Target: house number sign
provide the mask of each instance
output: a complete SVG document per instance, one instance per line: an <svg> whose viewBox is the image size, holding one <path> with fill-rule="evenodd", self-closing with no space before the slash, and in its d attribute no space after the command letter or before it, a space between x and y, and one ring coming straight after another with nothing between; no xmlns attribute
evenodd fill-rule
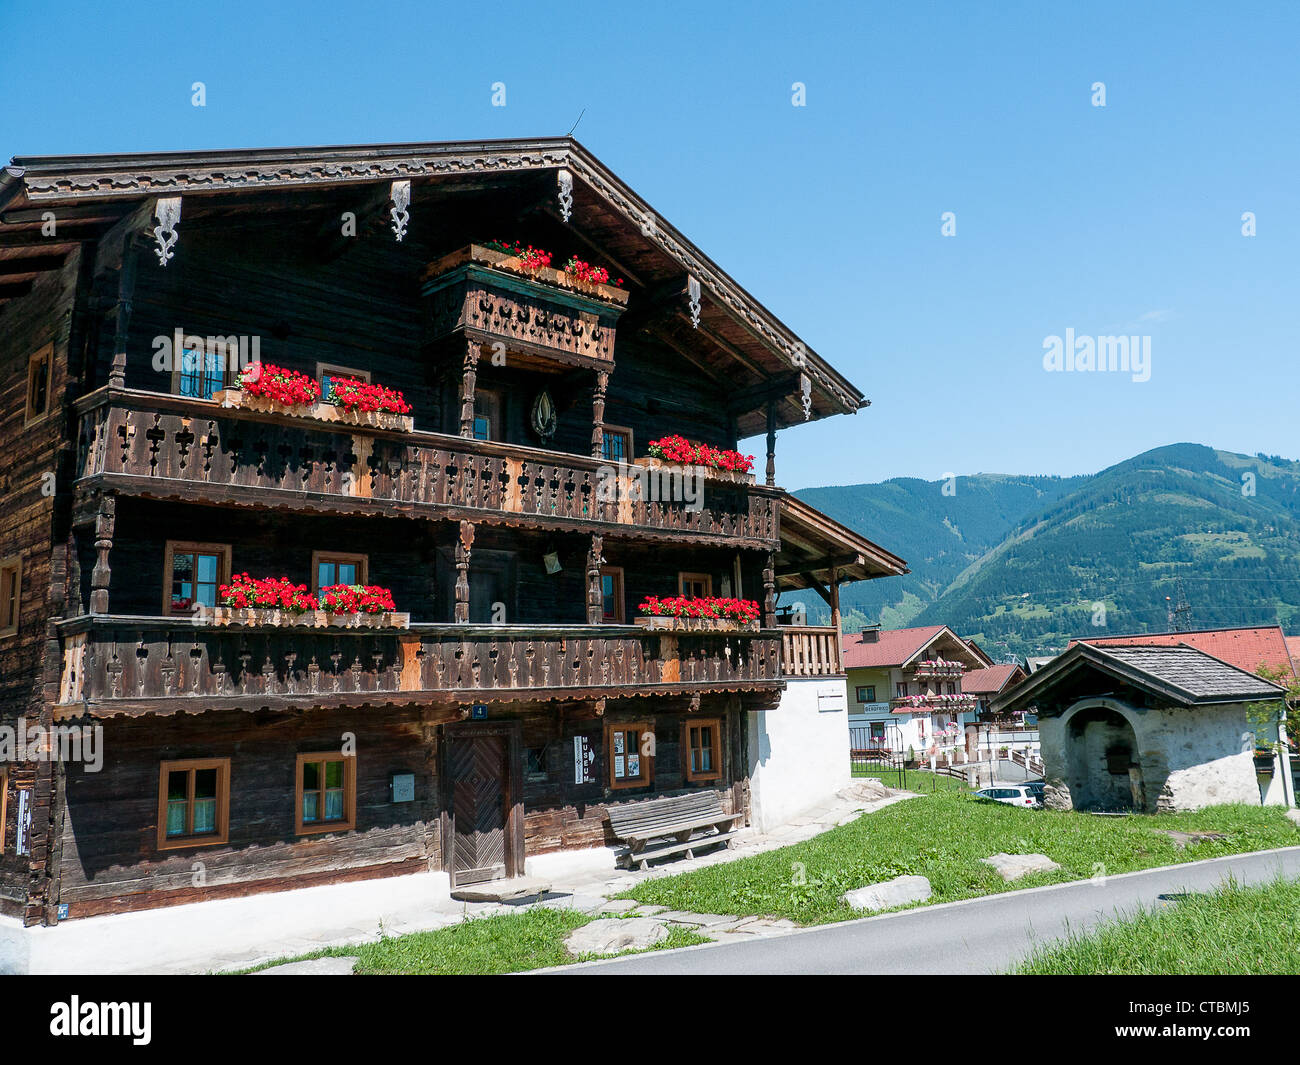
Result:
<svg viewBox="0 0 1300 1065"><path fill-rule="evenodd" d="M592 782L592 768L595 758L589 738L585 736L575 736L573 741L574 747L574 770L575 774L574 783L579 784L586 784Z"/></svg>

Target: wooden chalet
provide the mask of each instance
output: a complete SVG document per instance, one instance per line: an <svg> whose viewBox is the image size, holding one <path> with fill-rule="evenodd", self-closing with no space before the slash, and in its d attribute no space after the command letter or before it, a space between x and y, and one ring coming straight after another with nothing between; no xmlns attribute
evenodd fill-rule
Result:
<svg viewBox="0 0 1300 1065"><path fill-rule="evenodd" d="M0 913L32 924L208 898L438 869L460 883L522 873L526 856L613 844L607 809L655 797L711 792L727 814L748 814L747 719L779 706L787 674L842 676L838 630L776 625L779 592L904 572L902 561L834 524L777 487L774 444L780 429L864 407L863 395L573 139L16 159L0 176L0 726L102 728L103 768L52 757L0 762ZM306 584L380 584L409 619L374 627L222 616L216 589L243 572ZM319 380L345 376L401 390L412 421L315 418L231 400L234 376L250 355ZM697 498L633 491L609 469L644 469L647 442L675 434L720 448L766 433L757 476L710 475ZM641 599L687 592L757 600L763 620L750 629L655 628L635 623ZM552 250L553 269L521 272L483 245L501 237ZM556 268L570 255L607 266L615 284L575 284Z"/></svg>

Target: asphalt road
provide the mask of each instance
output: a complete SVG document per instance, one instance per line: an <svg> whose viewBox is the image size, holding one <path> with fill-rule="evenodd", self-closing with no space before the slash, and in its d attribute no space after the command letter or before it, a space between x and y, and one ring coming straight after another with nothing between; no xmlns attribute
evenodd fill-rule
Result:
<svg viewBox="0 0 1300 1065"><path fill-rule="evenodd" d="M1070 930L1082 930L1141 906L1170 904L1168 896L1212 890L1230 876L1243 885L1267 881L1280 874L1300 879L1300 847L1226 857L1110 877L1103 882L1082 881L968 900L815 928L777 937L648 953L621 959L549 970L553 973L598 975L641 974L653 975L936 974L986 974L1007 970L1039 943L1057 939Z"/></svg>

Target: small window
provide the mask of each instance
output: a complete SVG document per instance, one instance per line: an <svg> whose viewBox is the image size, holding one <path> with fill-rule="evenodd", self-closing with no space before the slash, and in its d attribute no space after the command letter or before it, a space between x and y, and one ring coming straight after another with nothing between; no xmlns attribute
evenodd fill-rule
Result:
<svg viewBox="0 0 1300 1065"><path fill-rule="evenodd" d="M907 682L896 682L896 697L904 697L908 695L908 686Z"/></svg>
<svg viewBox="0 0 1300 1065"><path fill-rule="evenodd" d="M602 612L602 624L625 624L625 613L622 567L606 567L600 569Z"/></svg>
<svg viewBox="0 0 1300 1065"><path fill-rule="evenodd" d="M720 742L721 723L717 718L686 722L684 726L683 749L686 779L691 782L716 780L721 777Z"/></svg>
<svg viewBox="0 0 1300 1065"><path fill-rule="evenodd" d="M645 723L606 725L606 748L609 767L610 788L646 787L652 782L655 744L653 729Z"/></svg>
<svg viewBox="0 0 1300 1065"><path fill-rule="evenodd" d="M523 755L523 772L525 781L532 783L544 783L550 778L547 770L546 751L545 747L524 748Z"/></svg>
<svg viewBox="0 0 1300 1065"><path fill-rule="evenodd" d="M22 563L20 557L16 556L0 561L0 636L14 635L18 632L21 607Z"/></svg>
<svg viewBox="0 0 1300 1065"><path fill-rule="evenodd" d="M41 419L49 413L53 381L53 344L48 344L29 358L28 371L25 422L31 422Z"/></svg>
<svg viewBox="0 0 1300 1065"><path fill-rule="evenodd" d="M473 438L477 440L501 440L500 419L500 410L501 406L499 394L493 390L478 390L475 394L474 407Z"/></svg>
<svg viewBox="0 0 1300 1065"><path fill-rule="evenodd" d="M708 597L712 595L712 579L710 574L681 572L679 576L679 594L688 597Z"/></svg>
<svg viewBox="0 0 1300 1065"><path fill-rule="evenodd" d="M633 455L633 436L630 428L605 424L603 428L603 458L608 461L615 462L623 461L631 463Z"/></svg>
<svg viewBox="0 0 1300 1065"><path fill-rule="evenodd" d="M238 365L238 349L235 345L231 351L210 337L208 343L194 346L184 346L172 372L172 390L174 394L195 399L210 400L231 382ZM199 339L191 336L190 341Z"/></svg>
<svg viewBox="0 0 1300 1065"><path fill-rule="evenodd" d="M163 849L224 843L228 841L230 759L223 758L161 762L160 774L157 847Z"/></svg>
<svg viewBox="0 0 1300 1065"><path fill-rule="evenodd" d="M314 552L312 566L315 583L314 591L318 592L322 589L335 585L364 585L368 583L368 556L363 554L353 554Z"/></svg>
<svg viewBox="0 0 1300 1065"><path fill-rule="evenodd" d="M230 545L192 543L168 541L166 550L163 613L167 615L192 613L201 608L212 608L216 606L219 586L230 581Z"/></svg>
<svg viewBox="0 0 1300 1065"><path fill-rule="evenodd" d="M354 829L355 825L355 757L332 753L299 754L297 762L296 815L296 830L298 834L306 834Z"/></svg>
<svg viewBox="0 0 1300 1065"><path fill-rule="evenodd" d="M856 701L860 703L872 703L876 701L875 696L875 686L858 686L856 689Z"/></svg>
<svg viewBox="0 0 1300 1065"><path fill-rule="evenodd" d="M369 384L371 380L369 371L362 371L336 365L317 362L317 377L319 381L321 390L321 399L325 401L329 400L332 378L337 377L354 379Z"/></svg>

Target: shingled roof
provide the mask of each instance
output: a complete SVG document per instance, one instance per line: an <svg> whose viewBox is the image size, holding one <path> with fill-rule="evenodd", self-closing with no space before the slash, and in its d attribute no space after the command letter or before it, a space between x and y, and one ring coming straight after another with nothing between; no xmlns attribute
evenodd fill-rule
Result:
<svg viewBox="0 0 1300 1065"><path fill-rule="evenodd" d="M1262 665L1288 672L1295 670L1289 650L1289 640L1278 625L1264 626L1231 627L1175 632L1168 632L1080 638L1077 642L1085 642L1097 646L1134 646L1139 645L1190 646L1247 671L1254 672Z"/></svg>
<svg viewBox="0 0 1300 1065"><path fill-rule="evenodd" d="M1129 645L1100 647L1092 644L1078 643L1022 683L992 699L991 709L995 712L1024 709L1082 670L1094 670L1145 691L1163 703L1186 706L1212 705L1277 699L1283 695L1283 689L1247 671L1236 667L1190 646Z"/></svg>

